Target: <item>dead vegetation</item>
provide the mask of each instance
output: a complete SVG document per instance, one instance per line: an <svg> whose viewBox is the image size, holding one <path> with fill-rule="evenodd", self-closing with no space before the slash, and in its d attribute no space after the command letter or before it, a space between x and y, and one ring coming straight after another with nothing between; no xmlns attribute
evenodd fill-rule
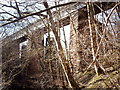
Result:
<svg viewBox="0 0 120 90"><path fill-rule="evenodd" d="M46 11L46 15L39 16L38 11L25 16L21 16L22 11L17 10L19 11L19 18L10 22L5 23L0 26L5 28L5 25L15 22L17 22L22 19L33 15L38 15L39 17L39 20L35 23L28 25L30 27L23 27L26 33L20 37L14 35L9 36L4 39L3 40L2 63L2 83L5 90L10 89L14 90L14 88L26 88L24 89L30 88L34 89L47 88L102 88L120 88L120 75L119 77L120 69L120 35L119 37L120 30L119 25L120 19L113 18L112 16L119 17L119 10L120 2L112 3L114 2L91 3L93 2L82 3L78 2L70 3L63 4L63 5L58 2L55 3L56 5L50 8L48 2L43 2L45 9L40 11L39 13ZM65 24L70 25L70 37L69 41L65 32ZM20 49L20 43L27 40L27 45L23 45ZM16 2L16 7L18 7L19 2ZM17 35L22 34L16 31ZM61 40L61 37L64 37L64 40ZM10 41L12 37L15 40ZM118 20L113 23L114 19ZM54 7L55 11L51 11ZM54 34L52 38L51 32ZM47 38L44 38L46 34ZM68 47L68 41L70 42ZM63 45L62 41L64 43L64 47ZM77 9L75 8L80 7Z"/></svg>

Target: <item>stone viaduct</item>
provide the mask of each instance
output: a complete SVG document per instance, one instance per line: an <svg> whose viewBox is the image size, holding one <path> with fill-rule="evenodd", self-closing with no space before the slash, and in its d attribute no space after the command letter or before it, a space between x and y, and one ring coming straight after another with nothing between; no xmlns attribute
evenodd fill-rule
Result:
<svg viewBox="0 0 120 90"><path fill-rule="evenodd" d="M42 33L43 36L46 32L46 28L42 26L41 25L42 21L40 20L38 20L34 23L30 24L26 27L11 35L2 40L2 62L4 63L8 61L9 62L14 60L18 60L22 57L20 57L20 51L21 53L19 46L20 48L20 43L24 42L25 41L30 39L28 39L29 35L28 37L27 32L28 29L33 30L34 30L34 33L38 33L35 35ZM80 38L82 38L77 34L76 34L75 30L73 30L73 28L72 24L74 24L77 31L78 34L78 32L79 30L82 34L86 35L85 34L90 34L86 32L88 31L84 31L83 29L88 26L88 22L85 21L87 18L88 17L87 14L86 6L83 7L73 12L71 12L72 16L73 19L71 21L71 17L68 15L67 15L64 17L60 19L60 21L65 27L65 25L69 25L70 23L70 53L72 62L75 63L79 62L79 58L81 57L82 50L79 48L82 47L78 45L80 41L76 41ZM112 9L110 8L114 7L115 3L113 2L103 2L102 4L103 8L101 9L105 10ZM32 63L30 67L35 68L31 72L35 73L34 74L38 72L37 69L37 63L38 65L37 61L32 61ZM95 14L97 14L101 12L101 11L95 4L94 8L95 6ZM37 41L41 41L39 42L43 43L42 40L43 42L43 37L42 37ZM77 68L78 69L80 69L76 67L78 66L77 64L73 66ZM101 4L99 3L95 3L99 6ZM87 39L88 37L86 36L86 40L89 40ZM44 44L42 44L41 47L43 47L42 45ZM9 64L8 67L10 67ZM40 27L35 27L38 26ZM87 28L86 30L88 30ZM75 59L77 60L74 60ZM9 75L9 72L8 73Z"/></svg>

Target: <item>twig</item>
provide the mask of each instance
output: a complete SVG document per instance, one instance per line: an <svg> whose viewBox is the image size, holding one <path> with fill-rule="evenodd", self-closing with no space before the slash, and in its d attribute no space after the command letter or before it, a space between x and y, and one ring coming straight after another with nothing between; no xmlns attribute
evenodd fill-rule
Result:
<svg viewBox="0 0 120 90"><path fill-rule="evenodd" d="M95 54L94 60L88 67L85 71L84 74L85 74L95 61L98 54L98 52L100 48L100 46L102 42L105 35L105 31L106 31L104 28L103 34L101 38L100 42L96 51L96 56ZM111 15L115 9L120 3L120 2L116 4L112 9L106 20L107 20L106 23L106 27L108 23L108 21Z"/></svg>
<svg viewBox="0 0 120 90"><path fill-rule="evenodd" d="M21 17L16 19L13 21L6 23L2 25L0 25L0 27L6 26L7 25L18 21L22 19L26 18L30 16L36 15L40 15L40 13L44 12L57 7L60 7L72 4L77 3L75 2L68 2L70 3L61 4L54 6L51 7L40 11L38 12L32 13L28 15L24 16Z"/></svg>

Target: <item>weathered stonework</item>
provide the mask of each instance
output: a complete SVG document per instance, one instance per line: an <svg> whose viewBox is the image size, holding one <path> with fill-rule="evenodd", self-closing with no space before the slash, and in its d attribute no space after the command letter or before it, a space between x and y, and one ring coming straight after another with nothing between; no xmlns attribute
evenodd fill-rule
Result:
<svg viewBox="0 0 120 90"><path fill-rule="evenodd" d="M82 71L85 66L85 63L83 59L84 59L85 55L83 54L85 54L83 50L84 49L88 49L86 50L90 49L90 44L89 46L90 42L89 33L88 25L88 21L86 16L85 18L83 14L83 18L82 16L79 16L79 11L78 11L76 12L75 12L71 18L70 27L70 60L72 61L73 65L73 72L76 73L80 71L80 68ZM88 59L86 62L89 61Z"/></svg>
<svg viewBox="0 0 120 90"><path fill-rule="evenodd" d="M92 58L91 46L90 31L87 17L85 17L86 15L81 16L79 11L76 11L71 18L70 27L71 25L70 32L70 60L72 61L73 65L73 73L78 73L76 72L84 71L84 70L90 63L91 61L92 63L93 56ZM93 47L97 48L97 42L99 43L100 39L99 41L100 37L95 33L97 32L93 32L94 35L93 40L94 38L94 42L93 42L95 46ZM102 32L101 25L99 22L95 21L98 29L98 32ZM94 27L93 25L92 30L95 30L95 26Z"/></svg>
<svg viewBox="0 0 120 90"><path fill-rule="evenodd" d="M28 43L27 47L24 47L25 51L23 49L23 57L29 61L29 64L26 70L28 76L22 75L18 78L18 86L20 82L21 84L21 86L24 87L40 87L40 85L38 81L36 84L36 79L39 81L41 81L42 77L40 77L41 73L39 72L43 72L43 70L49 71L50 70L45 68L52 67L53 69L49 75L47 72L47 76L44 75L46 77L48 77L44 79L50 78L48 76L53 76L53 79L57 81L53 83L56 84L56 82L60 83L56 80L60 77L56 76L57 70L61 70L59 69L58 68L56 64L55 66L55 59L52 61L48 61L47 64L44 63L43 58L44 58L43 55L45 54L47 58L49 55L51 60L51 56L47 53L44 53L43 38L44 32L42 32L38 30L38 32L33 32L29 35L28 36ZM83 71L87 65L88 66L91 63L92 59L91 49L90 40L90 34L88 22L87 17L87 15L82 14L81 15L79 11L75 11L77 12L72 13L72 15L70 18L70 52L69 52L71 63L72 61L73 69L73 75L76 75L76 73ZM12 59L16 59L17 61L17 57L19 60L19 46L20 42L16 41L14 41L5 46L3 46L3 61L9 60ZM25 81L28 84L24 85ZM22 80L19 80L19 78L22 78ZM17 82L13 82L14 84ZM53 47L52 47L50 48L55 48ZM53 74L55 75L50 75ZM54 44L53 46L55 46ZM11 65L13 65L12 63Z"/></svg>

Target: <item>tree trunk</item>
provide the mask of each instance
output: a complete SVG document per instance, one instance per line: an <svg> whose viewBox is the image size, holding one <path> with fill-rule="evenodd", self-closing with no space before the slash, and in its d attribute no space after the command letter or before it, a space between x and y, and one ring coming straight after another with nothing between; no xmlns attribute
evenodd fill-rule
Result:
<svg viewBox="0 0 120 90"><path fill-rule="evenodd" d="M64 53L62 46L60 42L60 37L58 36L58 32L57 32L55 27L55 23L53 19L52 14L50 10L47 10L47 14L49 15L49 19L51 24L51 28L55 36L55 38L57 42L59 51L60 51L60 54L59 54L63 62L67 62L67 60ZM77 84L73 77L71 71L70 67L68 63L63 63L64 66L67 74L70 82L73 88L79 88L78 82ZM43 2L43 3L45 7L45 8L49 8L48 3L47 2Z"/></svg>

